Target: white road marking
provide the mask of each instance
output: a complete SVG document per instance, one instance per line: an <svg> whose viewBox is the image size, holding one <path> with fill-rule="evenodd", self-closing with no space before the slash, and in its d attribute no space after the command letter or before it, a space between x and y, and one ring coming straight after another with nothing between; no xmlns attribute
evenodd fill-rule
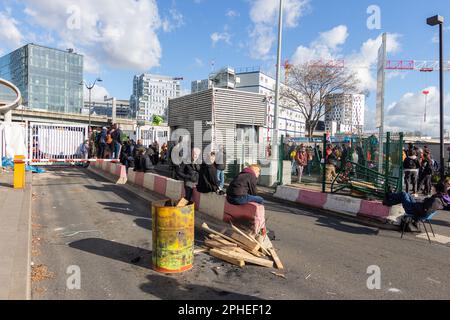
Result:
<svg viewBox="0 0 450 320"><path fill-rule="evenodd" d="M450 237L440 235L436 234L436 238L435 236L434 238L432 232L429 232L429 235L432 242L436 242L442 244L449 244L450 242ZM429 241L426 233L422 233L415 236L417 238Z"/></svg>
<svg viewBox="0 0 450 320"><path fill-rule="evenodd" d="M396 288L391 288L387 291L393 293L401 293L401 290L400 290Z"/></svg>

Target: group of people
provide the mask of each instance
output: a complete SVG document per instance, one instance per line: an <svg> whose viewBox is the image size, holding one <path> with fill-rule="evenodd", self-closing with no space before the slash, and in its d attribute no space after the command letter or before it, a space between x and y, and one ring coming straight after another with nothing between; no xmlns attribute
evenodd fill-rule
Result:
<svg viewBox="0 0 450 320"><path fill-rule="evenodd" d="M311 176L314 158L315 156L315 149L311 146L306 147L304 144L297 146L294 143L289 149L289 153L292 165L292 174L298 176L298 182L301 183L302 181L303 174L306 168L306 173Z"/></svg>
<svg viewBox="0 0 450 320"><path fill-rule="evenodd" d="M134 140L128 140L124 145L120 158L120 162L128 168L134 168L134 171L145 172L152 170L160 163L164 164L167 162L168 152L168 146L166 142L160 147L159 143L156 141L147 147L143 145L142 140L138 140L135 143Z"/></svg>
<svg viewBox="0 0 450 320"><path fill-rule="evenodd" d="M259 166L253 165L245 169L236 177L231 182L225 192L224 188L225 184L226 156L226 151L222 145L217 152L210 152L203 160L201 150L195 147L191 150L190 155L185 156L181 155L182 161L174 166L174 173L176 179L184 182L185 190L185 198L189 201L193 200L194 188L200 193L215 193L221 195L226 194L228 202L235 205L243 205L252 202L263 204L263 198L257 196L257 180L260 176L261 170Z"/></svg>
<svg viewBox="0 0 450 320"><path fill-rule="evenodd" d="M406 148L403 152L403 161L404 177L406 193L412 191L412 195L417 198L418 192L422 191L424 195L430 196L432 191L432 178L433 172L438 171L439 169L437 162L433 160L431 153L428 147L426 146L422 149L409 143L407 150Z"/></svg>
<svg viewBox="0 0 450 320"><path fill-rule="evenodd" d="M123 133L119 126L120 125L115 124L109 127L105 127L94 129L90 134L89 140L88 144L89 144L88 156L91 158L95 157L99 159L119 159L122 147L123 139Z"/></svg>

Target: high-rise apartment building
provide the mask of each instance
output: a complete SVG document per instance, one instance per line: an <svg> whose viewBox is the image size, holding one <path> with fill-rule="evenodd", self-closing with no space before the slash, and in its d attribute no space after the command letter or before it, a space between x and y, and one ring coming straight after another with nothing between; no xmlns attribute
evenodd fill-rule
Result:
<svg viewBox="0 0 450 320"><path fill-rule="evenodd" d="M154 115L162 116L163 118L167 119L168 115L168 104L170 100L181 96L181 84L179 79L167 76L147 74L142 74L134 76L133 85L133 93L130 99L130 106L133 112L133 115L139 120L144 120L151 121Z"/></svg>
<svg viewBox="0 0 450 320"><path fill-rule="evenodd" d="M325 123L326 131L333 135L337 133L345 133L360 134L363 132L365 117L364 119L365 107L365 96L361 94L334 94L329 96L326 101L326 108Z"/></svg>

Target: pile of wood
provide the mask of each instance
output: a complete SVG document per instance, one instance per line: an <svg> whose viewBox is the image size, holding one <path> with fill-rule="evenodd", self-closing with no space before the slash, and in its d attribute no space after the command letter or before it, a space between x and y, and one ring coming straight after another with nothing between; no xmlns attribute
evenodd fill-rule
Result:
<svg viewBox="0 0 450 320"><path fill-rule="evenodd" d="M229 263L243 268L247 263L268 268L273 268L275 267L281 270L284 269L283 265L270 242L268 244L262 243L255 239L252 235L248 234L231 224L231 229L224 232L220 232L213 230L205 223L201 227L208 234L204 242L205 246L203 250L208 252L212 256Z"/></svg>

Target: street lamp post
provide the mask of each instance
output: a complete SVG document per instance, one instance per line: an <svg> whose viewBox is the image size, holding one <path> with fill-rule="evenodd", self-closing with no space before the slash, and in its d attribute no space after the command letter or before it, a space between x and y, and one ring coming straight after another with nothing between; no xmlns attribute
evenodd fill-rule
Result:
<svg viewBox="0 0 450 320"><path fill-rule="evenodd" d="M95 86L97 82L102 82L103 80L99 78L97 78L93 83L89 83L89 84L84 81L83 81L79 84L82 85L84 84L89 91L89 130L91 127L91 115L92 97L91 92L92 90Z"/></svg>
<svg viewBox="0 0 450 320"><path fill-rule="evenodd" d="M427 19L427 24L431 26L439 25L439 46L440 56L439 60L440 70L440 170L441 180L443 181L445 177L445 161L444 152L445 154L444 145L444 99L444 68L443 31L444 17L437 15Z"/></svg>

